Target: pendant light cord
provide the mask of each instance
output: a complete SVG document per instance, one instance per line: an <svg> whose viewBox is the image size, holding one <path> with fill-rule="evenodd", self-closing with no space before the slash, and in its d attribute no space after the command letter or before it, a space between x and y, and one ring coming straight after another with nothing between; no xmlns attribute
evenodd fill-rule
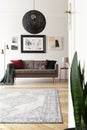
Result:
<svg viewBox="0 0 87 130"><path fill-rule="evenodd" d="M35 10L35 0L33 0L33 10Z"/></svg>

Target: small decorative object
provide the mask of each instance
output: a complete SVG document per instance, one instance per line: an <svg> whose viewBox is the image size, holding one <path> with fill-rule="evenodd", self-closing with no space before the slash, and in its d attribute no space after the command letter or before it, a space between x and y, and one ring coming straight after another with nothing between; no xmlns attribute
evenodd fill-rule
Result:
<svg viewBox="0 0 87 130"><path fill-rule="evenodd" d="M4 54L4 51L5 50L1 49L1 54Z"/></svg>
<svg viewBox="0 0 87 130"><path fill-rule="evenodd" d="M52 50L62 50L63 46L63 38L59 36L58 37L52 36L51 35L48 39L49 44L49 48Z"/></svg>
<svg viewBox="0 0 87 130"><path fill-rule="evenodd" d="M46 36L44 35L21 35L21 52L24 53L45 53L46 51Z"/></svg>
<svg viewBox="0 0 87 130"><path fill-rule="evenodd" d="M68 57L62 57L62 62L64 63L63 67L67 68L68 64Z"/></svg>
<svg viewBox="0 0 87 130"><path fill-rule="evenodd" d="M4 56L4 72L6 68L6 52L9 48L9 45L5 43L4 42L4 47L5 48L1 49L1 54L5 55Z"/></svg>
<svg viewBox="0 0 87 130"><path fill-rule="evenodd" d="M78 66L78 61L77 52L75 52L71 66L70 79L71 89L71 93L73 104L74 114L75 124L75 128L69 128L69 130L87 130L87 82L85 82L84 73L85 72L83 67L82 71L80 65L80 61ZM68 130L67 128L66 130Z"/></svg>

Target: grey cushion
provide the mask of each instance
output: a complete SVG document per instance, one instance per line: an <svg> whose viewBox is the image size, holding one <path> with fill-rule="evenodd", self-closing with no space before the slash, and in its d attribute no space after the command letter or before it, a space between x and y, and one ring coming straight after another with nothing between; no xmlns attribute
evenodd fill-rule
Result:
<svg viewBox="0 0 87 130"><path fill-rule="evenodd" d="M46 61L42 60L43 61L34 61L34 69L46 69Z"/></svg>
<svg viewBox="0 0 87 130"><path fill-rule="evenodd" d="M34 67L34 61L32 60L27 60L23 61L23 62L25 70L26 69L33 69Z"/></svg>

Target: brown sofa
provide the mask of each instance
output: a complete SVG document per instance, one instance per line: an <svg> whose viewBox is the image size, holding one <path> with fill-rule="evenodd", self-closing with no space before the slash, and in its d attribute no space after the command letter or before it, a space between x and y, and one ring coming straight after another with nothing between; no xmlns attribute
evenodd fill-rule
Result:
<svg viewBox="0 0 87 130"><path fill-rule="evenodd" d="M33 60L22 60L23 62L24 67L22 69L18 68L20 69L15 69L15 78L23 78L21 77L25 78L23 77L27 78L31 77L30 78L38 77L36 78L46 77L44 78L48 77L52 77L53 81L54 84L55 80L55 77L58 77L58 63L57 65L55 61L54 68L49 68L51 67L47 68L47 61L43 60L42 61L40 60L35 60L37 61Z"/></svg>

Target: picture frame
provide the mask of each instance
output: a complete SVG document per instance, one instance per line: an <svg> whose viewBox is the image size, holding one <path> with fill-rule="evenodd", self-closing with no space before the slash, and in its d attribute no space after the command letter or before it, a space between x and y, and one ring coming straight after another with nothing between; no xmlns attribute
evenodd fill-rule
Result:
<svg viewBox="0 0 87 130"><path fill-rule="evenodd" d="M11 45L11 50L18 50L18 46L16 45Z"/></svg>
<svg viewBox="0 0 87 130"><path fill-rule="evenodd" d="M11 40L11 50L18 50L18 37L17 36L13 36Z"/></svg>
<svg viewBox="0 0 87 130"><path fill-rule="evenodd" d="M63 37L61 36L49 36L48 39L49 45L49 49L52 50L57 50L58 51L63 49Z"/></svg>
<svg viewBox="0 0 87 130"><path fill-rule="evenodd" d="M21 35L21 53L46 53L46 36L44 35Z"/></svg>

